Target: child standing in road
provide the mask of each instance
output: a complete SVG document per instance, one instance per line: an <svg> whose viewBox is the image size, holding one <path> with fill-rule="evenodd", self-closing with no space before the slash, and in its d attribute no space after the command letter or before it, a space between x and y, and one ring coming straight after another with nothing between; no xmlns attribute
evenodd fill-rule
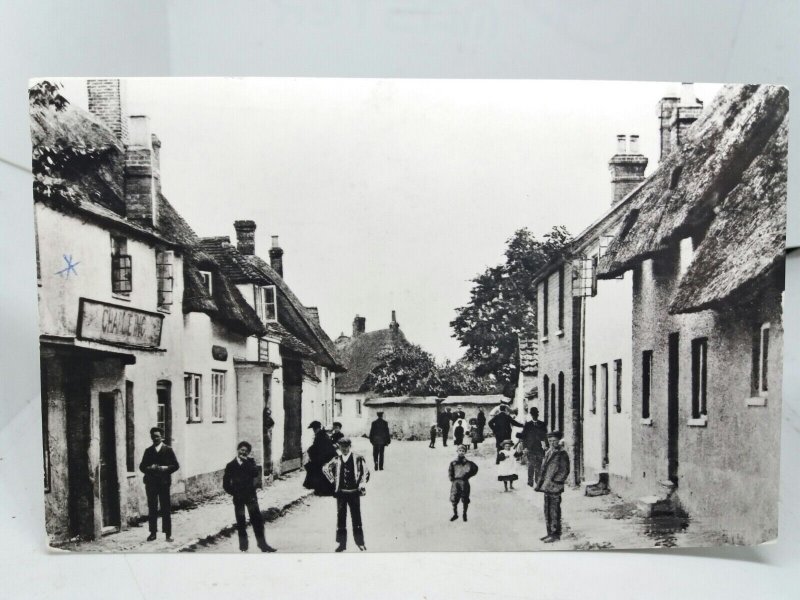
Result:
<svg viewBox="0 0 800 600"><path fill-rule="evenodd" d="M496 462L498 469L498 480L504 482L504 491L513 490L513 482L519 477L515 472L515 463L512 448L514 443L509 439L502 441L501 449L498 452Z"/></svg>
<svg viewBox="0 0 800 600"><path fill-rule="evenodd" d="M478 471L478 466L473 462L466 458L467 446L462 444L457 447L457 458L450 463L448 471L451 484L450 501L453 508L453 514L450 519L451 522L458 519L458 506L459 500L463 505L463 510L462 515L463 521L467 522L467 511L470 500L470 486L469 479L475 475Z"/></svg>
<svg viewBox="0 0 800 600"><path fill-rule="evenodd" d="M465 432L464 423L462 419L458 419L455 424L454 435L454 442L456 446L462 445Z"/></svg>
<svg viewBox="0 0 800 600"><path fill-rule="evenodd" d="M476 418L471 418L469 422L470 424L470 428L469 435L471 439L473 450L477 449L479 443L483 441L482 439L480 430L478 426L478 422Z"/></svg>
<svg viewBox="0 0 800 600"><path fill-rule="evenodd" d="M435 448L435 443L437 436L441 431L437 423L434 423L430 429L430 441L429 448Z"/></svg>

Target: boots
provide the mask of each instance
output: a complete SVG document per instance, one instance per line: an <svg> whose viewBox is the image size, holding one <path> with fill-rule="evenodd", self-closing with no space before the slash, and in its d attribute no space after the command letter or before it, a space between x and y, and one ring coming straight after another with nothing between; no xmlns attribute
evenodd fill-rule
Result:
<svg viewBox="0 0 800 600"><path fill-rule="evenodd" d="M354 539L360 551L365 551L366 549L363 531L362 527L358 526L359 527L354 527Z"/></svg>
<svg viewBox="0 0 800 600"><path fill-rule="evenodd" d="M337 548L336 546L335 552L342 552L346 549L347 539L347 529L337 529L336 536Z"/></svg>

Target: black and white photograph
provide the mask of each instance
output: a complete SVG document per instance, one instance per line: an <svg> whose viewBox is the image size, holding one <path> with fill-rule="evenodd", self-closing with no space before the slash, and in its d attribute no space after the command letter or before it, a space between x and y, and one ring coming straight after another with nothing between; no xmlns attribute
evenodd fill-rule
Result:
<svg viewBox="0 0 800 600"><path fill-rule="evenodd" d="M499 552L752 546L778 539L787 203L788 89L778 84L629 81L435 79L39 77L29 83L36 263L39 320L44 524L52 551L81 553L276 553Z"/></svg>

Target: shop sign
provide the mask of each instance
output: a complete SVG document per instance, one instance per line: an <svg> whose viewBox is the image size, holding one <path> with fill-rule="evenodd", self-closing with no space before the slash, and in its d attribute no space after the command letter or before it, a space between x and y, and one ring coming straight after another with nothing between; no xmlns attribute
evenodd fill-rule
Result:
<svg viewBox="0 0 800 600"><path fill-rule="evenodd" d="M80 339L133 346L150 348L159 347L160 343L163 320L163 315L123 306L81 298L79 304L77 335Z"/></svg>

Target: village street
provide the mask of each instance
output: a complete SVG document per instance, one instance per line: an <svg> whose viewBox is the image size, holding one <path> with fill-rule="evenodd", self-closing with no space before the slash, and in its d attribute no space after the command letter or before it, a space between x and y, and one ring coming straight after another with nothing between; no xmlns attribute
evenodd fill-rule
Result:
<svg viewBox="0 0 800 600"><path fill-rule="evenodd" d="M430 449L426 441L393 441L386 451L385 470L373 474L361 503L367 552L419 551L507 551L558 550L696 545L701 542L701 535L678 521L646 525L632 515L632 507L614 495L595 498L584 497L582 489L567 489L563 501L564 534L561 541L547 545L539 540L546 532L542 516L542 496L526 485L524 466L520 465L514 492L505 492L496 475L493 440L489 439L467 456L478 464L480 471L472 480L472 497L468 522L450 520L448 464L456 456L452 442L444 449L439 438L435 449ZM336 504L332 498L308 496L276 520L266 525L267 541L281 552L332 552L335 547ZM196 547L196 552L238 552L238 541L235 532L229 532L212 543ZM354 438L354 451L363 455L371 462L371 448L366 438ZM359 552L352 538L352 528L348 517L348 552ZM250 528L251 552L257 552Z"/></svg>

